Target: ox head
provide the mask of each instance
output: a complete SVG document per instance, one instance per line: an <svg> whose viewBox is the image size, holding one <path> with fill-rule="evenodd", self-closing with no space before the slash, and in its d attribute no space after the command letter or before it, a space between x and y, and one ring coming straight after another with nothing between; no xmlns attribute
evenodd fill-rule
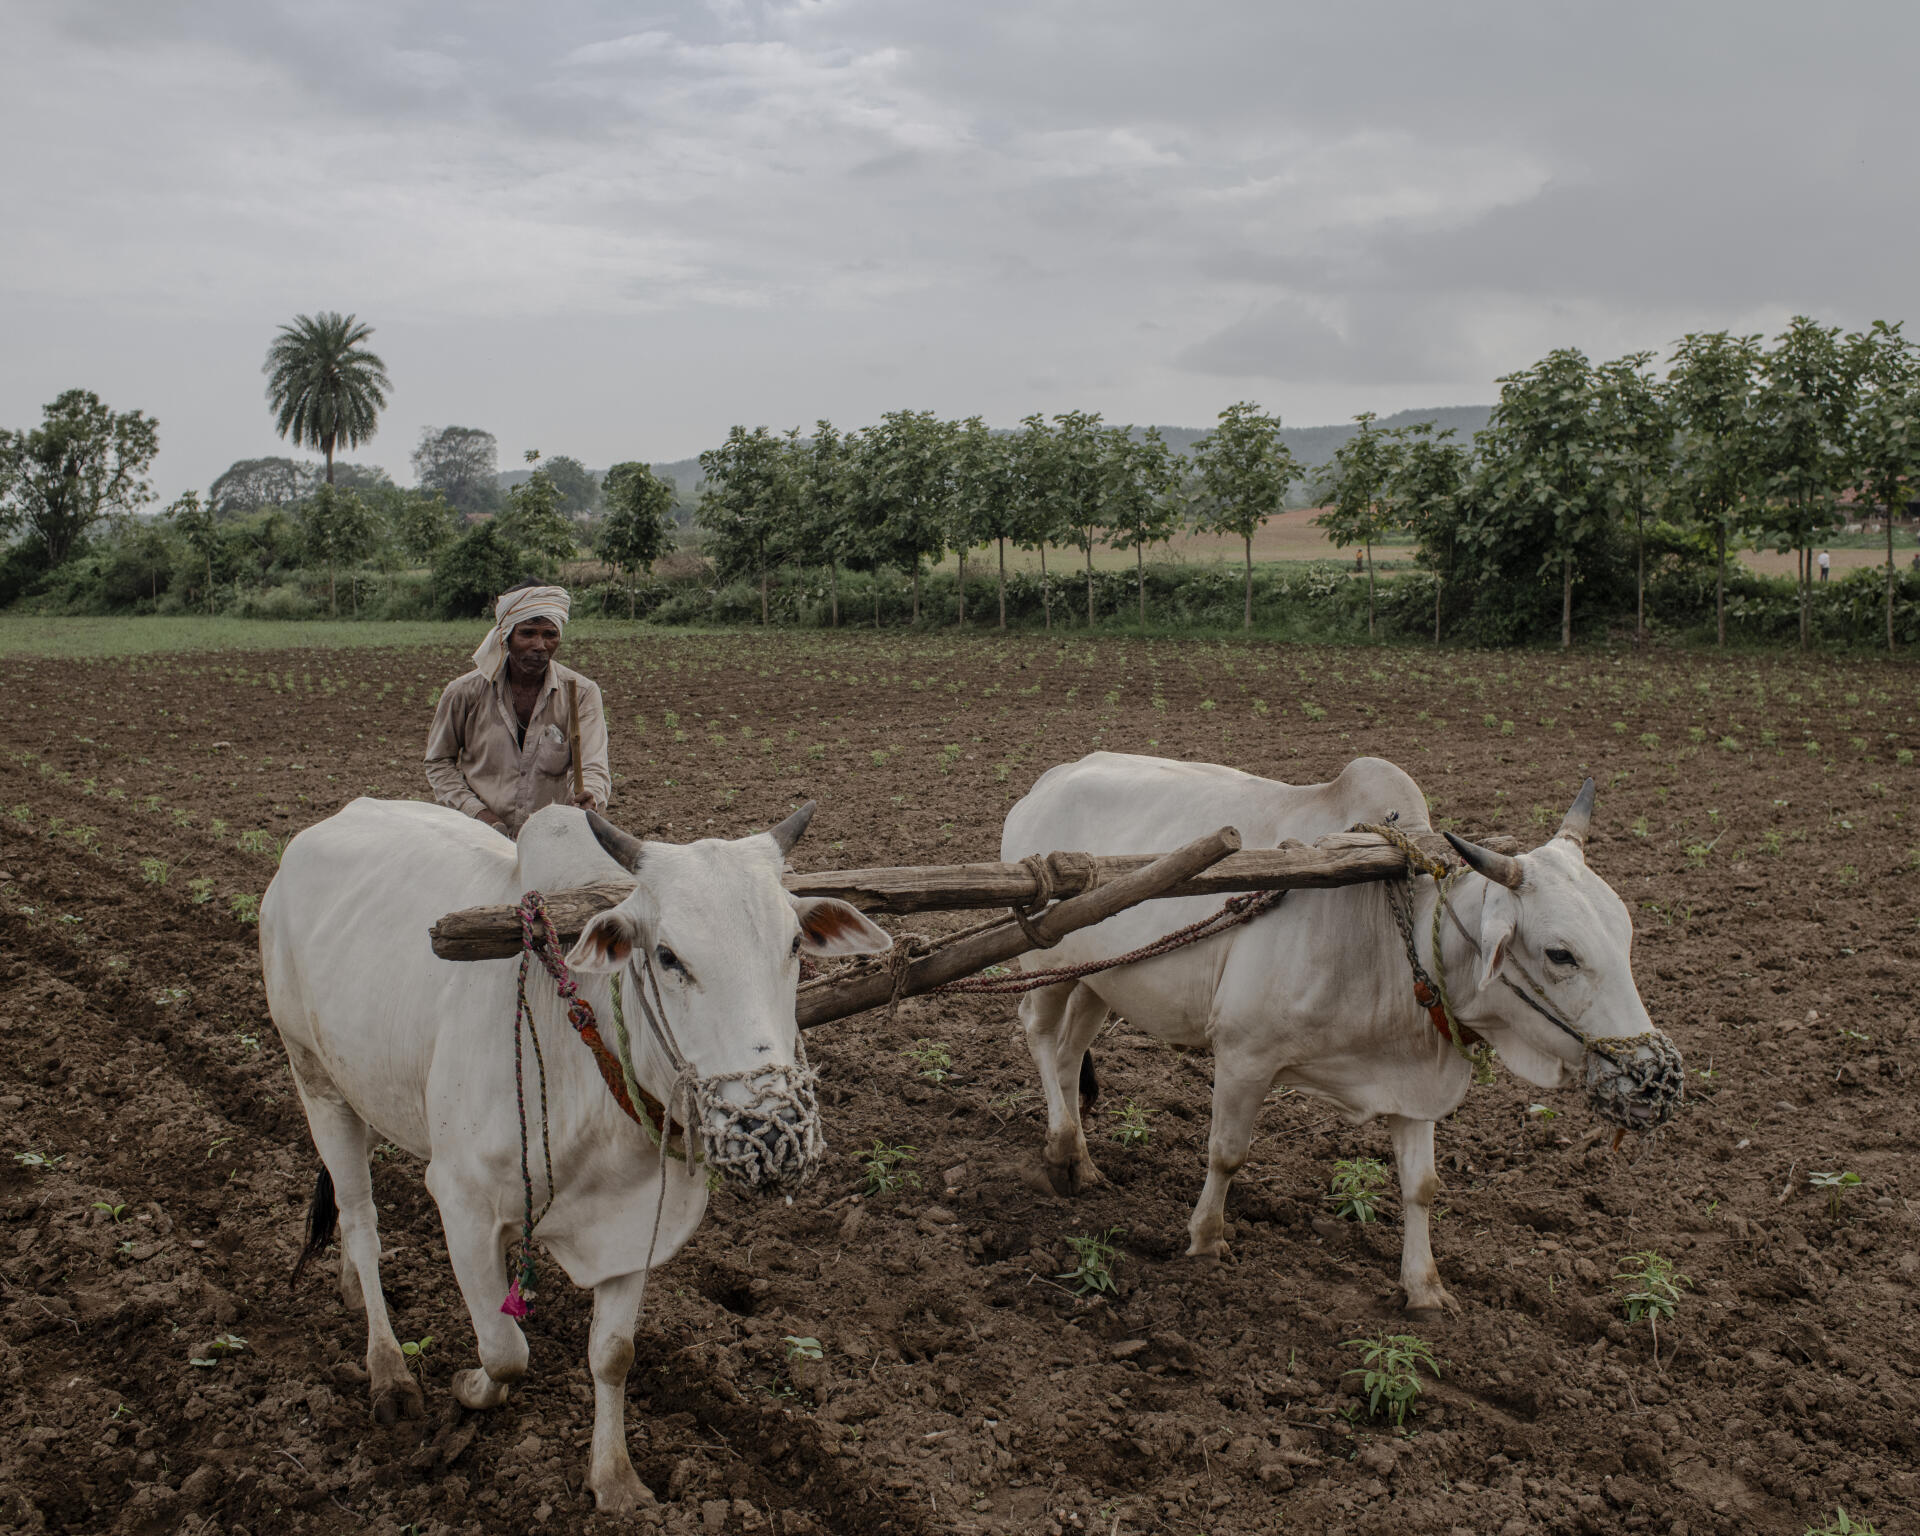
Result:
<svg viewBox="0 0 1920 1536"><path fill-rule="evenodd" d="M567 960L579 973L622 973L624 1009L637 1075L653 1084L676 1084L670 1110L697 1122L705 1160L732 1181L764 1189L794 1185L808 1177L824 1147L813 1083L796 1027L795 1000L801 958L878 954L891 948L891 938L852 906L834 899L794 899L781 885L785 860L816 808L811 801L769 832L735 840L709 839L683 845L642 843L590 811L589 820L602 847L638 879L630 897L590 920ZM656 1030L642 1003L656 988L665 1030Z"/></svg>
<svg viewBox="0 0 1920 1536"><path fill-rule="evenodd" d="M1680 1054L1670 1039L1652 1026L1631 973L1632 922L1623 901L1585 862L1584 849L1594 807L1594 782L1587 779L1554 839L1518 858L1494 852L1447 833L1448 840L1468 866L1487 880L1478 933L1465 929L1478 951L1478 991L1466 1021L1486 1036L1509 1069L1540 1087L1569 1087L1584 1082L1592 1106L1604 1117L1628 1128L1650 1130L1669 1120L1680 1102L1683 1083Z"/></svg>

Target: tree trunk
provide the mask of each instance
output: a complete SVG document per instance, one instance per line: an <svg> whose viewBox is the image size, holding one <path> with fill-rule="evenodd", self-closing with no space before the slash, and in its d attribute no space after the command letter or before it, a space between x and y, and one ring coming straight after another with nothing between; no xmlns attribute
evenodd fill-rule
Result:
<svg viewBox="0 0 1920 1536"><path fill-rule="evenodd" d="M207 599L209 615L213 614L213 582L210 551L207 556ZM1891 570L1891 553L1889 559L1889 566ZM1891 635L1891 626L1888 631ZM1889 626L1891 622L1889 618Z"/></svg>
<svg viewBox="0 0 1920 1536"><path fill-rule="evenodd" d="M1803 551L1800 614L1800 636L1801 650L1806 651L1809 647L1810 632L1809 613L1814 555L1810 545Z"/></svg>
<svg viewBox="0 0 1920 1536"><path fill-rule="evenodd" d="M913 592L912 609L912 621L916 628L920 620L920 566L916 557L912 575L912 588Z"/></svg>
<svg viewBox="0 0 1920 1536"><path fill-rule="evenodd" d="M1893 614L1895 571L1894 540L1894 507L1890 503L1886 509L1887 566L1886 575L1886 623L1888 648L1890 656L1894 653L1895 645Z"/></svg>
<svg viewBox="0 0 1920 1536"><path fill-rule="evenodd" d="M329 586L330 616L337 618L337 601L334 563L329 559Z"/></svg>
<svg viewBox="0 0 1920 1536"><path fill-rule="evenodd" d="M1717 522L1717 542L1718 558L1716 590L1717 642L1723 648L1726 642L1726 625L1724 596L1726 565L1726 539L1727 533L1725 515L1721 515Z"/></svg>
<svg viewBox="0 0 1920 1536"><path fill-rule="evenodd" d="M760 592L763 627L767 627L769 616L768 593L768 574L763 565L760 575Z"/></svg>
<svg viewBox="0 0 1920 1536"><path fill-rule="evenodd" d="M1245 546L1245 577L1243 629L1251 630L1251 537L1250 533L1244 536Z"/></svg>
<svg viewBox="0 0 1920 1536"><path fill-rule="evenodd" d="M838 629L837 566L837 560L830 559L829 565L830 581L830 603L831 627Z"/></svg>
<svg viewBox="0 0 1920 1536"><path fill-rule="evenodd" d="M958 614L957 621L958 627L964 627L966 622L965 611L966 549L962 548L958 553Z"/></svg>
<svg viewBox="0 0 1920 1536"><path fill-rule="evenodd" d="M1441 642L1442 585L1436 573L1434 624L1434 642L1436 646Z"/></svg>
<svg viewBox="0 0 1920 1536"><path fill-rule="evenodd" d="M1364 542L1366 556L1369 599L1369 639L1376 638L1376 597L1375 574L1371 554L1370 538Z"/></svg>
<svg viewBox="0 0 1920 1536"><path fill-rule="evenodd" d="M1095 618L1092 553L1092 530L1090 528L1085 548L1086 563L1087 616L1089 629L1093 629Z"/></svg>
<svg viewBox="0 0 1920 1536"><path fill-rule="evenodd" d="M1002 536L998 539L999 559L998 593L999 609L999 629L1004 631L1006 627L1005 576L1005 558L1006 538Z"/></svg>
<svg viewBox="0 0 1920 1536"><path fill-rule="evenodd" d="M1645 637L1644 624L1644 552L1643 509L1636 504L1636 537L1637 559L1636 590L1637 605L1636 616L1636 646L1643 646Z"/></svg>
<svg viewBox="0 0 1920 1536"><path fill-rule="evenodd" d="M326 460L326 484L331 487L335 482L334 457L334 440L331 435L324 439L323 444Z"/></svg>
<svg viewBox="0 0 1920 1536"><path fill-rule="evenodd" d="M873 624L876 631L880 628L879 566L876 562L872 572L873 581L872 586Z"/></svg>
<svg viewBox="0 0 1920 1536"><path fill-rule="evenodd" d="M1140 626L1144 629L1145 623L1144 590L1144 545L1136 545L1138 609Z"/></svg>
<svg viewBox="0 0 1920 1536"><path fill-rule="evenodd" d="M1047 544L1043 539L1039 548L1042 583L1044 627L1049 633L1051 628L1050 591L1047 574L1046 557Z"/></svg>
<svg viewBox="0 0 1920 1536"><path fill-rule="evenodd" d="M1570 550L1563 555L1563 601L1561 646L1564 651L1570 649L1571 637L1571 597L1573 581L1573 556Z"/></svg>
<svg viewBox="0 0 1920 1536"><path fill-rule="evenodd" d="M631 623L635 618L636 588L634 582L630 579L627 587L629 598L629 619Z"/></svg>

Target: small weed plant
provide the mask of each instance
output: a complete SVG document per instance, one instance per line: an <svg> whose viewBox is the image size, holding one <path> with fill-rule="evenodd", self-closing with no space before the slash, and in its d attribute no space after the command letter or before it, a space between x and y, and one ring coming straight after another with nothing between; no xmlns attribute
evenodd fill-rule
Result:
<svg viewBox="0 0 1920 1536"><path fill-rule="evenodd" d="M139 867L144 881L150 885L165 886L168 882L170 870L168 863L157 857L149 856L141 858Z"/></svg>
<svg viewBox="0 0 1920 1536"><path fill-rule="evenodd" d="M865 1191L871 1195L884 1195L906 1188L919 1188L921 1180L911 1166L917 1159L917 1148L909 1144L890 1145L875 1137L870 1149L856 1156L865 1169Z"/></svg>
<svg viewBox="0 0 1920 1536"><path fill-rule="evenodd" d="M1113 1139L1125 1146L1132 1147L1144 1146L1150 1141L1151 1130L1147 1111L1132 1098L1127 1098L1121 1107L1110 1112L1116 1123L1113 1130Z"/></svg>
<svg viewBox="0 0 1920 1536"><path fill-rule="evenodd" d="M1833 1519L1806 1528L1805 1536L1879 1536L1878 1528L1867 1522L1858 1522L1851 1519L1843 1507L1836 1507Z"/></svg>
<svg viewBox="0 0 1920 1536"><path fill-rule="evenodd" d="M401 1348L404 1356L411 1359L416 1359L426 1355L434 1343L434 1336L429 1334L416 1341L402 1341Z"/></svg>
<svg viewBox="0 0 1920 1536"><path fill-rule="evenodd" d="M782 1337L787 1350L786 1357L789 1361L820 1361L823 1357L823 1348L818 1338L788 1335Z"/></svg>
<svg viewBox="0 0 1920 1536"><path fill-rule="evenodd" d="M1125 1229L1115 1226L1099 1234L1069 1236L1065 1239L1076 1260L1073 1268L1055 1277L1073 1284L1080 1295L1113 1294L1117 1288L1111 1268L1115 1257L1115 1241Z"/></svg>
<svg viewBox="0 0 1920 1536"><path fill-rule="evenodd" d="M1325 1198L1334 1206L1334 1214L1339 1218L1368 1223L1378 1219L1380 1202L1387 1182L1388 1171L1382 1162L1367 1157L1336 1161L1330 1192Z"/></svg>
<svg viewBox="0 0 1920 1536"><path fill-rule="evenodd" d="M259 917L260 897L246 893L240 893L232 896L229 901L229 913L237 920L247 925L257 924Z"/></svg>
<svg viewBox="0 0 1920 1536"><path fill-rule="evenodd" d="M21 1166L43 1172L51 1171L66 1161L66 1154L48 1154L33 1150L23 1150L14 1154L15 1162Z"/></svg>
<svg viewBox="0 0 1920 1536"><path fill-rule="evenodd" d="M952 1075L952 1060L948 1048L942 1043L927 1039L920 1039L902 1053L916 1067L916 1075L925 1080L944 1084Z"/></svg>
<svg viewBox="0 0 1920 1536"><path fill-rule="evenodd" d="M1612 1277L1627 1287L1620 1301L1629 1323L1647 1320L1656 1353L1658 1348L1657 1327L1660 1321L1671 1321L1675 1314L1682 1289L1691 1288L1691 1279L1676 1269L1671 1261L1654 1250L1643 1250L1625 1256L1622 1270Z"/></svg>
<svg viewBox="0 0 1920 1536"><path fill-rule="evenodd" d="M1343 1376L1360 1375L1371 1418L1385 1417L1396 1429L1402 1428L1422 1392L1421 1369L1436 1379L1441 1375L1440 1365L1427 1342L1412 1334L1387 1334L1346 1341L1343 1347L1361 1351L1362 1366L1343 1372Z"/></svg>

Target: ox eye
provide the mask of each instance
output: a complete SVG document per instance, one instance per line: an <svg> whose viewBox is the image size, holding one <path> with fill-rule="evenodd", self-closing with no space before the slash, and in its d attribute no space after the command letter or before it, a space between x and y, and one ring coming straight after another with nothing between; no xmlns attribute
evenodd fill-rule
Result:
<svg viewBox="0 0 1920 1536"><path fill-rule="evenodd" d="M659 946L656 950L656 960L662 967L680 972L685 975L685 967L675 952L665 946Z"/></svg>
<svg viewBox="0 0 1920 1536"><path fill-rule="evenodd" d="M793 939L790 950L790 955L799 955L802 943L802 935L796 933Z"/></svg>
<svg viewBox="0 0 1920 1536"><path fill-rule="evenodd" d="M1545 952L1547 959L1553 964L1570 967L1577 967L1578 963L1575 957L1570 951L1563 948L1548 948Z"/></svg>

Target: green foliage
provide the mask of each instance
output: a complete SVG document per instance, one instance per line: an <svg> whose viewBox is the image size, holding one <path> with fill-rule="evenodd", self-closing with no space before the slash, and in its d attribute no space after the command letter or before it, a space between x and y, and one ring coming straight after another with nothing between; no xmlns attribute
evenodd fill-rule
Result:
<svg viewBox="0 0 1920 1536"><path fill-rule="evenodd" d="M416 1341L401 1341L401 1348L404 1355L411 1359L417 1359L427 1354L434 1342L434 1336L429 1334Z"/></svg>
<svg viewBox="0 0 1920 1536"><path fill-rule="evenodd" d="M1382 1162L1367 1157L1336 1161L1329 1195L1322 1197L1334 1205L1334 1214L1340 1218L1368 1224L1377 1219L1382 1196L1388 1182L1389 1170Z"/></svg>
<svg viewBox="0 0 1920 1536"><path fill-rule="evenodd" d="M497 596L520 579L523 567L520 553L503 536L493 521L476 526L449 545L434 565L434 580L440 611L446 617L490 617Z"/></svg>
<svg viewBox="0 0 1920 1536"><path fill-rule="evenodd" d="M736 425L722 446L699 456L705 480L694 520L709 536L707 551L721 577L747 576L759 581L762 594L761 623L768 622L765 595L770 570L787 553L793 529L794 482L786 464L782 443L765 426L748 431Z"/></svg>
<svg viewBox="0 0 1920 1536"><path fill-rule="evenodd" d="M1301 477L1300 469L1280 435L1280 418L1264 413L1255 403L1242 401L1221 411L1215 430L1196 444L1192 457L1204 495L1200 508L1200 522L1214 531L1240 536L1244 542L1246 575L1243 628L1252 628L1252 536L1265 521L1283 508L1288 487Z"/></svg>
<svg viewBox="0 0 1920 1536"><path fill-rule="evenodd" d="M373 329L350 315L323 311L313 316L302 315L280 329L270 347L263 369L269 379L267 392L279 435L322 452L327 463L326 482L333 485L335 447L356 445L373 437L390 382L381 359L364 346Z"/></svg>
<svg viewBox="0 0 1920 1536"><path fill-rule="evenodd" d="M506 496L506 506L493 524L502 539L511 546L543 561L547 578L552 581L557 562L572 557L578 546L578 528L563 509L560 489L547 470L538 466L539 451L529 450L525 459L536 466L528 480L513 488Z"/></svg>
<svg viewBox="0 0 1920 1536"><path fill-rule="evenodd" d="M247 893L237 893L229 899L229 913L238 921L248 925L257 924L259 915L260 897Z"/></svg>
<svg viewBox="0 0 1920 1536"><path fill-rule="evenodd" d="M152 885L164 885L168 883L170 871L168 863L164 860L153 856L142 857L139 867L144 881Z"/></svg>
<svg viewBox="0 0 1920 1536"><path fill-rule="evenodd" d="M1389 1419L1396 1429L1403 1427L1424 1388L1419 1373L1423 1369L1437 1380L1441 1375L1440 1363L1434 1356L1431 1346L1413 1334L1385 1334L1346 1341L1341 1347L1361 1351L1363 1366L1343 1372L1343 1376L1362 1375L1362 1388L1367 1397L1370 1417Z"/></svg>
<svg viewBox="0 0 1920 1536"><path fill-rule="evenodd" d="M157 423L139 411L115 413L89 390L66 390L44 408L41 426L23 431L0 430L0 538L22 531L50 568L60 566L98 523L114 513L130 513L154 497L145 475L158 449Z"/></svg>
<svg viewBox="0 0 1920 1536"><path fill-rule="evenodd" d="M630 579L646 571L673 547L675 490L671 482L658 479L647 464L631 460L614 465L607 473L603 487L607 514L599 530L598 553ZM629 617L634 616L632 585L628 587Z"/></svg>
<svg viewBox="0 0 1920 1536"><path fill-rule="evenodd" d="M24 1150L14 1154L14 1160L19 1165L40 1172L50 1172L66 1161L66 1154L48 1154L33 1150Z"/></svg>
<svg viewBox="0 0 1920 1536"><path fill-rule="evenodd" d="M438 494L464 517L497 512L501 502L497 465L497 441L493 434L480 429L451 425L439 429L425 428L411 458L420 490Z"/></svg>
<svg viewBox="0 0 1920 1536"><path fill-rule="evenodd" d="M917 1159L917 1148L908 1144L890 1145L875 1137L870 1149L855 1155L865 1170L865 1190L870 1195L884 1195L906 1187L919 1188L921 1180L911 1166Z"/></svg>
<svg viewBox="0 0 1920 1536"><path fill-rule="evenodd" d="M323 483L298 511L302 537L311 556L326 567L328 574L329 612L338 614L336 575L339 568L355 565L373 552L378 538L378 528L371 509L358 493Z"/></svg>
<svg viewBox="0 0 1920 1536"><path fill-rule="evenodd" d="M1073 1284L1079 1295L1114 1294L1117 1288L1112 1268L1116 1253L1115 1241L1125 1230L1116 1226L1098 1234L1067 1236L1065 1240L1075 1259L1074 1268L1055 1277Z"/></svg>
<svg viewBox="0 0 1920 1536"><path fill-rule="evenodd" d="M788 1335L782 1337L787 1349L786 1358L790 1361L818 1361L824 1358L824 1351L819 1339L809 1336L798 1336Z"/></svg>

